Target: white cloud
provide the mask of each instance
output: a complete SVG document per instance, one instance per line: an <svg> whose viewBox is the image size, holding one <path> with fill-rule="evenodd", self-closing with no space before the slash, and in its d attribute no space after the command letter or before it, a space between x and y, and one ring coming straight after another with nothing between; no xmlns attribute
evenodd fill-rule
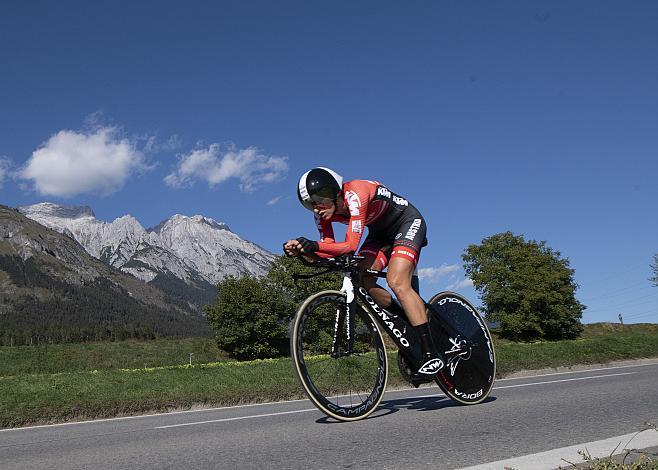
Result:
<svg viewBox="0 0 658 470"><path fill-rule="evenodd" d="M473 282L470 278L466 278L466 279L461 280L451 284L446 287L447 290L457 290L465 288L473 287Z"/></svg>
<svg viewBox="0 0 658 470"><path fill-rule="evenodd" d="M155 136L150 135L146 135L141 138L145 141L143 148L144 153L149 154L151 153L168 152L174 151L178 149L182 146L182 141L177 134L172 134L165 142Z"/></svg>
<svg viewBox="0 0 658 470"><path fill-rule="evenodd" d="M233 145L224 151L219 144L212 144L207 148L197 149L181 156L176 169L164 179L166 184L175 188L190 187L198 180L207 182L211 187L222 183L231 178L237 178L240 182L240 190L251 193L260 184L273 182L282 178L288 171L287 157L270 156L259 154L257 148L236 149Z"/></svg>
<svg viewBox="0 0 658 470"><path fill-rule="evenodd" d="M179 149L182 145L182 141L180 137L176 134L172 134L164 145L161 147L165 150L169 150L170 151Z"/></svg>
<svg viewBox="0 0 658 470"><path fill-rule="evenodd" d="M420 279L428 281L435 281L445 276L460 270L460 266L455 264L451 265L442 264L441 266L437 267L422 268L418 270L418 275Z"/></svg>
<svg viewBox="0 0 658 470"><path fill-rule="evenodd" d="M19 178L31 180L37 192L43 195L70 197L80 194L87 193L106 195L112 194L122 188L127 180L134 172L147 170L144 155L130 139L119 137L117 127L103 127L97 126L86 132L63 130L54 135L38 149L34 152L24 167L18 173Z"/></svg>
<svg viewBox="0 0 658 470"><path fill-rule="evenodd" d="M0 157L0 188L2 188L4 181L7 176L12 165L11 160L8 159L10 158L4 157Z"/></svg>
<svg viewBox="0 0 658 470"><path fill-rule="evenodd" d="M276 204L281 200L283 196L278 196L273 198L266 203L266 205L271 206Z"/></svg>

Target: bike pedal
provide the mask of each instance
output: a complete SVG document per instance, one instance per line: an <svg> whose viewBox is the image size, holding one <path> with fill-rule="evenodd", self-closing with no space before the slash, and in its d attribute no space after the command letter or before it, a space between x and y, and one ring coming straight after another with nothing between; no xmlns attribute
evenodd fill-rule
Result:
<svg viewBox="0 0 658 470"><path fill-rule="evenodd" d="M415 388L419 388L422 384L426 383L430 383L434 381L434 377L418 373L412 370L411 368L400 352L398 352L398 368L401 375L404 380Z"/></svg>

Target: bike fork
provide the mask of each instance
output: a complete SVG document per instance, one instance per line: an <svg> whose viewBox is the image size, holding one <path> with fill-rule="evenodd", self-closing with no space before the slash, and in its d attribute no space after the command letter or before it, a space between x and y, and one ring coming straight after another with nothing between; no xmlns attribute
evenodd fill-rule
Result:
<svg viewBox="0 0 658 470"><path fill-rule="evenodd" d="M333 335L331 357L337 357L349 355L353 353L355 324L355 307L356 302L351 302L337 308L335 316L334 330ZM339 348L344 344L344 349Z"/></svg>
<svg viewBox="0 0 658 470"><path fill-rule="evenodd" d="M346 300L344 307L340 306L336 310L331 357L338 357L352 354L354 343L355 317L357 304L354 294L354 288L350 278L346 276L343 283L342 291L346 293ZM339 349L344 334L345 341L345 350L341 352Z"/></svg>

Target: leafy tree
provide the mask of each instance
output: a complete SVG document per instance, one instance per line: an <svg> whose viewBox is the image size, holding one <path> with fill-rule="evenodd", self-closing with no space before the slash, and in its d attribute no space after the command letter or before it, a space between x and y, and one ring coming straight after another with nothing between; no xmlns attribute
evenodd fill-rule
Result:
<svg viewBox="0 0 658 470"><path fill-rule="evenodd" d="M335 276L323 276L294 283L292 277L292 272L303 273L316 272L312 269L305 267L297 260L283 256L276 259L267 275L261 279L248 275L238 278L230 277L218 284L218 295L214 304L206 309L209 321L216 333L216 340L219 347L234 357L242 360L288 355L289 345L288 328L290 320L303 300L310 295L324 289L336 289L340 287L339 279Z"/></svg>
<svg viewBox="0 0 658 470"><path fill-rule="evenodd" d="M577 337L583 329L580 319L585 306L574 297L577 286L573 279L574 270L569 268L569 259L562 259L559 251L554 251L543 242L525 241L523 236L505 232L484 239L480 245L470 245L462 256L465 271L472 280L485 306L485 312L488 319L501 324L501 333L506 337L525 340L538 339L572 339Z"/></svg>
<svg viewBox="0 0 658 470"><path fill-rule="evenodd" d="M654 275L653 277L649 279L652 283L653 281L654 286L658 287L658 254L654 255L654 263L651 265Z"/></svg>

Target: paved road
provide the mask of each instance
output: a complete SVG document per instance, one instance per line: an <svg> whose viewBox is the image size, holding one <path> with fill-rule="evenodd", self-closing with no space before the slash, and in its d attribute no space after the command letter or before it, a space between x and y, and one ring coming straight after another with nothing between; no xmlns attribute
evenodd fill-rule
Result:
<svg viewBox="0 0 658 470"><path fill-rule="evenodd" d="M498 381L488 401L476 406L456 406L435 387L387 392L380 408L368 419L353 423L339 423L325 417L306 400L291 402L237 407L0 431L0 469L172 468L459 468L608 438L634 432L646 421L658 423L658 363L502 380Z"/></svg>

